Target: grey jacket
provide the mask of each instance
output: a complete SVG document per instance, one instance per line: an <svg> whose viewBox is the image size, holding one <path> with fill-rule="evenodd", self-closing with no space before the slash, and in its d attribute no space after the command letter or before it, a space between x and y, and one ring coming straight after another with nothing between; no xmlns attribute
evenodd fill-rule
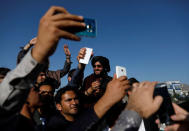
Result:
<svg viewBox="0 0 189 131"><path fill-rule="evenodd" d="M138 131L139 127L141 123L142 119L137 112L130 110L124 110L120 115L117 121L116 122L115 126L113 127L111 131Z"/></svg>
<svg viewBox="0 0 189 131"><path fill-rule="evenodd" d="M43 67L40 65L38 63L31 55L31 51L29 51L25 57L23 59L20 64L18 64L16 68L8 73L1 84L0 85L0 108L7 111L15 111L15 112L20 110L27 97L30 88L33 87L33 84L37 77Z"/></svg>

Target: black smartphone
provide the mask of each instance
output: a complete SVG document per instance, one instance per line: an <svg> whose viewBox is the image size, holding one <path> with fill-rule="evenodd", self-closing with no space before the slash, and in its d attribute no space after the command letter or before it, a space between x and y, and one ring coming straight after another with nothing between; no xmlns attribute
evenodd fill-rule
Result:
<svg viewBox="0 0 189 131"><path fill-rule="evenodd" d="M174 123L174 122L170 117L170 116L175 114L175 112L173 108L171 98L168 92L167 85L166 83L159 83L157 84L156 84L154 92L154 96L157 96L158 95L163 97L163 101L158 111L157 110L157 115L160 120L160 123L165 123L165 125L170 125Z"/></svg>

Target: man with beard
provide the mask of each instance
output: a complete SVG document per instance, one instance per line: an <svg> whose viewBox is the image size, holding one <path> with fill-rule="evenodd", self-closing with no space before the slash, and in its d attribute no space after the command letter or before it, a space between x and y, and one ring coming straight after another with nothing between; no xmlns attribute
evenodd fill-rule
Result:
<svg viewBox="0 0 189 131"><path fill-rule="evenodd" d="M129 83L126 77L123 76L117 79L115 74L113 80L109 82L106 88L106 90L104 94L94 105L89 108L85 109L80 109L81 103L79 102L81 102L80 98L81 98L80 94L77 89L77 88L71 86L67 86L60 89L57 93L55 97L56 105L58 112L57 114L51 117L47 124L47 131L61 131L59 130L66 131L82 131L91 130L106 113L113 105L122 99L125 95L125 90L129 88Z"/></svg>
<svg viewBox="0 0 189 131"><path fill-rule="evenodd" d="M107 83L112 80L112 77L108 76L108 73L110 70L109 60L105 57L101 56L96 56L92 59L91 63L93 67L94 73L88 76L84 79L83 89L82 89L84 94L87 96L87 104L84 104L88 107L95 104L101 97L104 93L106 89Z"/></svg>

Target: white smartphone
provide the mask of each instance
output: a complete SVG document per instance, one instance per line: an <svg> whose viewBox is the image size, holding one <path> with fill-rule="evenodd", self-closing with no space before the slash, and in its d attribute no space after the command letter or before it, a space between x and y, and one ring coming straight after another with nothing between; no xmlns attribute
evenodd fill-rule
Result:
<svg viewBox="0 0 189 131"><path fill-rule="evenodd" d="M116 74L117 78L121 77L122 76L127 76L126 68L121 66L116 66Z"/></svg>
<svg viewBox="0 0 189 131"><path fill-rule="evenodd" d="M79 62L84 64L88 64L91 56L92 54L93 49L91 48L86 48L86 53L84 59L80 59L80 61Z"/></svg>

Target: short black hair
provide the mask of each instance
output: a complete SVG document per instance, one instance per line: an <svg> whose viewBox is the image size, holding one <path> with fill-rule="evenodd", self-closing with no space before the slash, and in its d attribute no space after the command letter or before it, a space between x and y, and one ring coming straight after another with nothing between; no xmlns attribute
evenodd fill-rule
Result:
<svg viewBox="0 0 189 131"><path fill-rule="evenodd" d="M130 85L132 86L133 83L139 83L139 81L135 78L133 77L128 79Z"/></svg>
<svg viewBox="0 0 189 131"><path fill-rule="evenodd" d="M135 78L133 77L128 79L130 87L129 90L132 90L133 88L132 84L133 85L135 83L139 83L139 81Z"/></svg>
<svg viewBox="0 0 189 131"><path fill-rule="evenodd" d="M9 68L1 67L0 68L0 75L6 76L6 74L11 70Z"/></svg>
<svg viewBox="0 0 189 131"><path fill-rule="evenodd" d="M55 79L47 77L44 81L38 84L38 90L41 86L46 85L50 85L52 88L53 93L54 92L57 85L57 81Z"/></svg>
<svg viewBox="0 0 189 131"><path fill-rule="evenodd" d="M102 65L105 72L110 72L110 64L108 58L101 56L94 56L91 62L92 66L94 67L94 66L96 62L100 62Z"/></svg>
<svg viewBox="0 0 189 131"><path fill-rule="evenodd" d="M65 94L66 91L73 91L77 94L75 95L78 95L78 92L74 87L70 86L66 86L58 90L55 96L55 100L56 104L59 103L60 105L62 95Z"/></svg>

